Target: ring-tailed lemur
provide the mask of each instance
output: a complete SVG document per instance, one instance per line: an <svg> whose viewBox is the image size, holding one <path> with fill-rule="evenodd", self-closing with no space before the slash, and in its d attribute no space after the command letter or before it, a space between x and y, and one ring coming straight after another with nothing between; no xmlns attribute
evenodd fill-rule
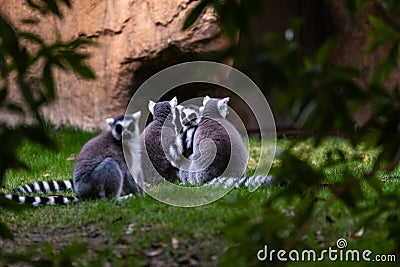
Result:
<svg viewBox="0 0 400 267"><path fill-rule="evenodd" d="M175 142L176 125L174 122L176 118L176 114L177 98L175 97L170 101L164 101L156 103L150 100L148 107L153 116L153 121L147 125L142 134L142 153L143 175L145 180L148 184L152 184L158 180L158 182L165 180L173 182L178 179L177 174L177 169L172 166L164 151L168 149L169 145Z"/></svg>
<svg viewBox="0 0 400 267"><path fill-rule="evenodd" d="M170 145L168 153L168 158L173 166L179 169L179 166L182 165L184 160L188 160L190 155L193 153L193 137L199 123L201 119L201 107L192 104L184 105L177 105L176 110L178 112L176 118L174 122L175 126L175 141Z"/></svg>
<svg viewBox="0 0 400 267"><path fill-rule="evenodd" d="M111 197L117 198L132 193L141 193L141 188L135 181L141 181L142 177L137 177L133 178L126 164L123 152L122 143L122 138L124 138L124 142L136 143L138 148L140 147L140 133L138 124L141 114L140 110L132 115L119 116L114 118L109 118L105 121L112 129L94 138L85 144L78 155L75 162L73 173L73 179L74 189L79 198L86 199L94 198ZM132 165L141 168L140 155L140 151L130 151L139 155L134 159L139 159L138 163Z"/></svg>
<svg viewBox="0 0 400 267"><path fill-rule="evenodd" d="M179 177L183 183L202 184L208 182L214 178L222 176L240 178L244 176L247 163L248 153L243 143L241 136L234 126L226 119L228 112L228 104L229 98L220 99L216 99L206 96L203 100L202 115L201 119L195 132L193 138L193 152L190 156L190 166L179 166Z"/></svg>
<svg viewBox="0 0 400 267"><path fill-rule="evenodd" d="M227 187L235 183L235 187L243 186L258 185L262 184L267 185L271 184L272 179L271 176L253 176L248 178L244 177L239 179L235 177L217 177L206 183L209 186L222 186ZM72 189L72 179L70 180L60 181L38 182L28 185L21 186L15 189L16 192L27 193L35 192L42 193L58 192L58 191L66 189ZM31 203L35 205L47 203L54 204L65 204L69 202L73 202L79 200L75 197L64 197L60 196L40 197L35 197L14 195L8 194L6 198L11 198L19 202ZM184 129L179 132L177 140L184 143L180 145L186 149L183 151L190 155L190 145L193 141L182 136L193 136L193 134L187 134L186 131L196 130L196 124L202 119L198 116L197 120L193 120L189 127L183 127ZM123 127L121 118L116 118L106 120L111 124L113 136L115 136L115 139L120 140L121 136L119 133ZM179 115L181 126L185 126L185 121L190 121L193 117L189 115L193 113L189 110L193 110L199 114L204 107L197 108L194 106L189 107L185 106L186 112ZM166 117L164 113L169 109L165 107L165 104L157 103L161 105L161 108L156 112L155 117ZM221 103L219 112L222 118L225 118L227 114L227 108L225 111ZM149 108L152 113L154 113L156 103L151 101L149 104ZM176 99L169 102L169 106L172 107L177 103ZM206 103L211 99L209 97L205 97L203 102ZM178 107L178 111L183 111L182 107ZM228 102L228 97L223 101ZM171 128L168 121L169 128ZM164 152L159 149L162 153Z"/></svg>
<svg viewBox="0 0 400 267"><path fill-rule="evenodd" d="M175 146L171 146L170 151L171 158L174 166L180 168L179 174L182 184L188 183L201 184L205 182L205 186L218 186L229 187L233 185L237 188L243 186L247 187L265 185L271 185L272 181L272 176L254 176L246 177L239 174L244 174L244 170L247 162L247 151L243 145L241 138L234 126L229 123L225 119L228 114L228 108L227 104L230 98L218 99L212 99L207 96L203 99L203 106L197 109L201 115L205 111L204 117L206 117L205 122L203 122L197 127L201 127L200 133L191 136L196 139L195 146L199 147L199 143L206 138L213 140L220 139L217 142L220 148L224 146L220 143L229 136L232 140L233 147L226 150L220 150L218 157L216 159L223 159L218 161L214 160L209 169L205 169L200 172L191 173L179 167L189 167L182 164L183 156L191 155L191 151L184 149L190 147L194 140L187 140L182 136L190 136L180 133L177 138ZM235 174L228 177L219 177L216 174L223 172L225 170L226 160L230 160L231 148L237 157L232 158L234 165L230 165L230 170L223 175ZM183 108L178 108L179 117L184 117L188 114L182 114ZM183 132L186 130L182 118L180 121ZM199 117L197 124L191 124L191 126L195 125L194 130L203 118ZM189 169L199 164L190 162ZM220 126L224 126L224 128L233 134L227 134ZM208 150L206 145L204 156L213 150ZM193 160L196 156L191 156L190 159ZM222 125L221 120L225 120Z"/></svg>
<svg viewBox="0 0 400 267"><path fill-rule="evenodd" d="M176 142L177 148L180 153L187 158L193 153L193 137L199 123L201 119L201 115L200 108L195 105L190 104L185 106L181 105L178 105L177 108L179 116L180 128L181 128L177 133Z"/></svg>
<svg viewBox="0 0 400 267"><path fill-rule="evenodd" d="M22 196L15 194L5 194L4 197L21 203L28 203L36 206L40 204L66 204L70 202L75 202L81 199L107 197L112 196L118 198L125 195L131 194L142 193L142 190L131 175L127 167L122 150L122 137L124 137L124 142L130 142L135 143L140 149L140 136L138 123L141 113L137 111L135 114L110 118L106 120L111 129L108 131L88 141L82 148L75 161L72 180L44 182L36 182L29 185L20 186L14 190L15 192L30 193L34 192L41 193L48 193L65 189L73 189L78 196L70 197L56 196L42 197ZM138 154L138 163L133 165L141 169L140 156L140 150L132 152ZM140 182L143 177L134 177ZM140 170L134 172L140 174Z"/></svg>

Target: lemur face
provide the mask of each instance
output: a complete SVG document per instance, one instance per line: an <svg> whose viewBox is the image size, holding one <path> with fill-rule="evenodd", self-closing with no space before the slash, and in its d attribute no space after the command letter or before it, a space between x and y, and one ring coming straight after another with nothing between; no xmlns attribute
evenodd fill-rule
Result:
<svg viewBox="0 0 400 267"><path fill-rule="evenodd" d="M139 136L139 121L141 114L140 110L137 113L131 114L121 115L114 118L107 118L106 121L109 126L110 126L112 135L116 140L120 141L123 137L128 139L137 136Z"/></svg>
<svg viewBox="0 0 400 267"><path fill-rule="evenodd" d="M186 106L178 105L177 108L179 112L179 118L182 125L183 126L191 126L196 125L199 123L201 119L201 115L198 107L194 105L188 105Z"/></svg>

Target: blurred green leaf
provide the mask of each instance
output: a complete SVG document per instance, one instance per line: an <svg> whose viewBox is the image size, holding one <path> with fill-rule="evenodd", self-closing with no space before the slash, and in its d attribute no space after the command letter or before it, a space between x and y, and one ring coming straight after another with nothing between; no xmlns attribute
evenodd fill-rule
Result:
<svg viewBox="0 0 400 267"><path fill-rule="evenodd" d="M72 8L72 4L70 0L61 0L63 3L64 1L64 3L68 8Z"/></svg>
<svg viewBox="0 0 400 267"><path fill-rule="evenodd" d="M379 47L388 42L393 41L399 40L399 32L395 29L388 25L384 23L378 18L372 15L368 17L369 21L374 28L374 31L370 33L372 35L373 39L368 51L370 52L370 53L374 51Z"/></svg>
<svg viewBox="0 0 400 267"><path fill-rule="evenodd" d="M3 86L0 90L0 105L1 107L4 103L4 101L5 101L8 94L8 88L4 86L4 88Z"/></svg>
<svg viewBox="0 0 400 267"><path fill-rule="evenodd" d="M34 142L45 148L56 149L56 144L46 131L46 125L41 113L42 107L52 102L56 97L55 83L52 69L55 65L66 71L72 71L82 77L92 79L96 77L85 61L89 55L79 50L93 44L92 40L81 38L75 38L64 43L59 35L54 43L47 44L42 36L29 31L21 31L12 24L4 15L0 13L0 69L2 81L0 92L0 107L31 122L27 125L17 121L12 127L0 121L0 141L2 147L0 151L0 185L2 185L4 176L8 169L17 168L27 168L26 164L19 159L18 149L24 141ZM13 265L17 263L27 263L31 266L72 266L76 256L85 251L83 246L70 247L61 252L61 256L56 256L51 246L48 248L49 254L49 259L37 260L36 253L25 252L21 253L6 253L0 248L1 259L0 264ZM72 5L70 0L26 0L28 6L39 11L43 14L52 14L62 19L63 4L70 9ZM0 208L16 211L27 207L0 197ZM11 238L12 234L5 223L0 220L0 237L5 238ZM10 80L14 81L12 89L17 89L13 92L17 97L19 102L13 102L7 98ZM22 23L34 25L38 23L38 19L27 18L21 20ZM33 67L37 71L32 71Z"/></svg>
<svg viewBox="0 0 400 267"><path fill-rule="evenodd" d="M391 48L388 55L387 59L382 62L376 67L373 78L373 82L381 82L387 79L394 69L398 66L399 50L399 46L398 44L394 44Z"/></svg>
<svg viewBox="0 0 400 267"><path fill-rule="evenodd" d="M21 23L25 24L36 25L39 23L39 20L34 18L24 18L26 19L21 19Z"/></svg>
<svg viewBox="0 0 400 267"><path fill-rule="evenodd" d="M39 36L33 33L29 32L19 32L18 35L21 39L25 39L32 42L37 44L43 47L44 46L45 46L43 39Z"/></svg>
<svg viewBox="0 0 400 267"><path fill-rule="evenodd" d="M87 38L77 38L71 41L66 43L66 46L70 48L71 49L76 49L85 46L92 45L94 44L93 41Z"/></svg>
<svg viewBox="0 0 400 267"><path fill-rule="evenodd" d="M199 4L192 10L186 18L184 23L182 29L185 30L192 26L200 16L208 5L209 5L215 0L201 0Z"/></svg>
<svg viewBox="0 0 400 267"><path fill-rule="evenodd" d="M366 15L373 30L367 33L366 39L370 40L368 49L362 57L377 56L387 53L377 66L369 65L370 70L363 63L361 68L337 65L334 55L338 53L342 41L330 33L322 40L317 51L310 54L304 51L304 30L299 27L301 21L308 18L306 13L292 25L288 22L288 26L294 33L294 39L288 42L278 33L265 33L264 43L240 45L231 50L236 66L249 72L266 95L272 94L273 105L291 116L302 133L290 142L294 144L279 157L279 167L273 168L272 173L278 184L288 184L279 193L269 197L263 205L264 213L255 219L249 218L239 218L227 227L228 236L236 245L230 248L224 257L223 264L236 266L257 265L254 255L266 242L274 248L291 247L311 247L317 245L311 241L315 225L310 222L318 219L316 209L327 210L332 203L338 203L353 216L354 220L363 222L371 228L396 206L400 199L400 192L397 188L391 193L385 192L382 182L375 175L382 170L389 171L398 170L400 159L400 146L398 140L400 133L400 85L392 79L397 75L399 55L400 33L400 24L397 19L400 12L400 2L395 0L370 1L366 0L346 0L344 3L348 17L346 21L351 28L356 20L359 24ZM250 21L257 23L255 13L250 12L249 6L258 1L228 1L216 1L210 5L219 16L221 26L231 38L240 30L241 38L247 38L246 29ZM357 152L362 147L378 150L373 161L367 158L347 155L345 151L334 146L321 156L323 167L317 167L300 152L294 153L293 149L306 138L311 138L312 149L319 150L326 139L332 135L344 136ZM395 236L400 232L400 226L393 223L390 227L389 241L396 241L396 249L400 248L400 239ZM290 206L293 210L293 218L287 219L275 207L283 205ZM326 173L333 169L337 170L335 182L326 180ZM376 198L367 200L366 183ZM360 174L358 167L370 164L368 172ZM355 124L355 115L365 117L359 126ZM370 4L373 9L364 8ZM363 114L365 107L370 108Z"/></svg>
<svg viewBox="0 0 400 267"><path fill-rule="evenodd" d="M362 10L365 5L366 4L371 1L367 0L346 0L345 2L346 6L346 10L349 15L351 20L354 21L355 18L359 10ZM335 0L330 0L333 1Z"/></svg>
<svg viewBox="0 0 400 267"><path fill-rule="evenodd" d="M7 108L10 112L15 113L23 114L23 110L18 104L12 103L8 103L7 106Z"/></svg>
<svg viewBox="0 0 400 267"><path fill-rule="evenodd" d="M59 17L62 18L62 13L61 13L58 5L56 1L57 0L42 0L42 2L46 4L46 10L48 10L50 11Z"/></svg>
<svg viewBox="0 0 400 267"><path fill-rule="evenodd" d="M0 34L2 42L1 41L1 46L0 48L2 53L8 54L14 58L14 60L16 59L19 54L18 55L19 44L15 32L12 28L8 22L4 17L0 15Z"/></svg>
<svg viewBox="0 0 400 267"><path fill-rule="evenodd" d="M94 79L96 78L94 73L89 67L85 65L82 61L84 58L85 57L77 56L71 56L65 59L69 62L69 64L71 69L72 69L81 77L87 79Z"/></svg>
<svg viewBox="0 0 400 267"><path fill-rule="evenodd" d="M333 45L332 40L328 40L323 43L317 52L315 62L320 65L324 65L328 60L331 54L332 49Z"/></svg>
<svg viewBox="0 0 400 267"><path fill-rule="evenodd" d="M29 126L25 126L21 128L21 131L23 131L24 135L31 141L39 144L44 146L44 147L52 149L56 149L57 147L57 143L50 137L46 131L44 131L41 125L33 125Z"/></svg>
<svg viewBox="0 0 400 267"><path fill-rule="evenodd" d="M61 7L60 3L59 2L63 3L69 8L73 7L72 6L71 2L68 0L25 0L25 1L30 7L39 11L43 14L46 14L51 13L55 15L60 18L63 18L63 15L60 9Z"/></svg>
<svg viewBox="0 0 400 267"><path fill-rule="evenodd" d="M42 81L46 89L46 94L48 98L50 101L55 99L55 88L54 79L52 71L51 66L48 62L44 67L43 70Z"/></svg>

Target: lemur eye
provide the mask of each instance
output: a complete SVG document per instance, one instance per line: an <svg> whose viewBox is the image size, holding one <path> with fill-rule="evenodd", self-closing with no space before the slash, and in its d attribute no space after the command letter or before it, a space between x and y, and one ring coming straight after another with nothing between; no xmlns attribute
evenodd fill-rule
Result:
<svg viewBox="0 0 400 267"><path fill-rule="evenodd" d="M189 119L190 121L195 120L196 120L197 117L196 114L193 113L189 115Z"/></svg>
<svg viewBox="0 0 400 267"><path fill-rule="evenodd" d="M120 135L122 134L123 127L121 126L123 125L117 124L115 127L116 133Z"/></svg>
<svg viewBox="0 0 400 267"><path fill-rule="evenodd" d="M127 128L130 132L133 132L135 129L135 124L134 123L130 123Z"/></svg>

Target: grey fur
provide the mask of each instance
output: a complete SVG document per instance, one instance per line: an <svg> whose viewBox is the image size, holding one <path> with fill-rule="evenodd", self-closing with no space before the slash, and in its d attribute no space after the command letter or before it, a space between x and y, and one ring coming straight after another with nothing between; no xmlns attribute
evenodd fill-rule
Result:
<svg viewBox="0 0 400 267"><path fill-rule="evenodd" d="M241 136L234 126L225 118L228 113L228 104L229 98L220 99L212 98L206 96L203 101L202 114L201 120L194 135L193 144L193 153L190 157L190 166L179 166L179 177L182 183L203 184L214 178L221 176L239 178L244 176L248 157L248 153L243 143Z"/></svg>
<svg viewBox="0 0 400 267"><path fill-rule="evenodd" d="M100 135L92 139L84 145L76 159L73 172L73 179L74 189L79 198L86 199L109 197L113 197L117 198L132 193L141 193L141 189L135 181L129 171L123 155L122 144L122 136L126 142L139 143L140 139L138 124L140 116L140 111L132 115L120 116L111 119L107 119L107 123L111 126L111 130ZM135 166L141 166L139 161ZM134 177L138 180L142 177Z"/></svg>
<svg viewBox="0 0 400 267"><path fill-rule="evenodd" d="M164 151L168 151L170 145L175 142L176 130L174 122L175 120L175 110L177 103L176 96L170 101L165 101L156 103L152 101L149 102L149 109L153 116L153 121L147 125L142 134L142 153L143 175L146 182L151 184L156 182L160 182L165 180L172 181L177 180L177 169L172 166Z"/></svg>
<svg viewBox="0 0 400 267"><path fill-rule="evenodd" d="M201 116L199 107L195 105L190 104L185 106L181 105L177 106L179 120L180 124L177 128L180 129L177 133L175 144L175 148L170 149L171 156L175 161L182 155L187 159L193 152L193 140L194 134L201 120Z"/></svg>

